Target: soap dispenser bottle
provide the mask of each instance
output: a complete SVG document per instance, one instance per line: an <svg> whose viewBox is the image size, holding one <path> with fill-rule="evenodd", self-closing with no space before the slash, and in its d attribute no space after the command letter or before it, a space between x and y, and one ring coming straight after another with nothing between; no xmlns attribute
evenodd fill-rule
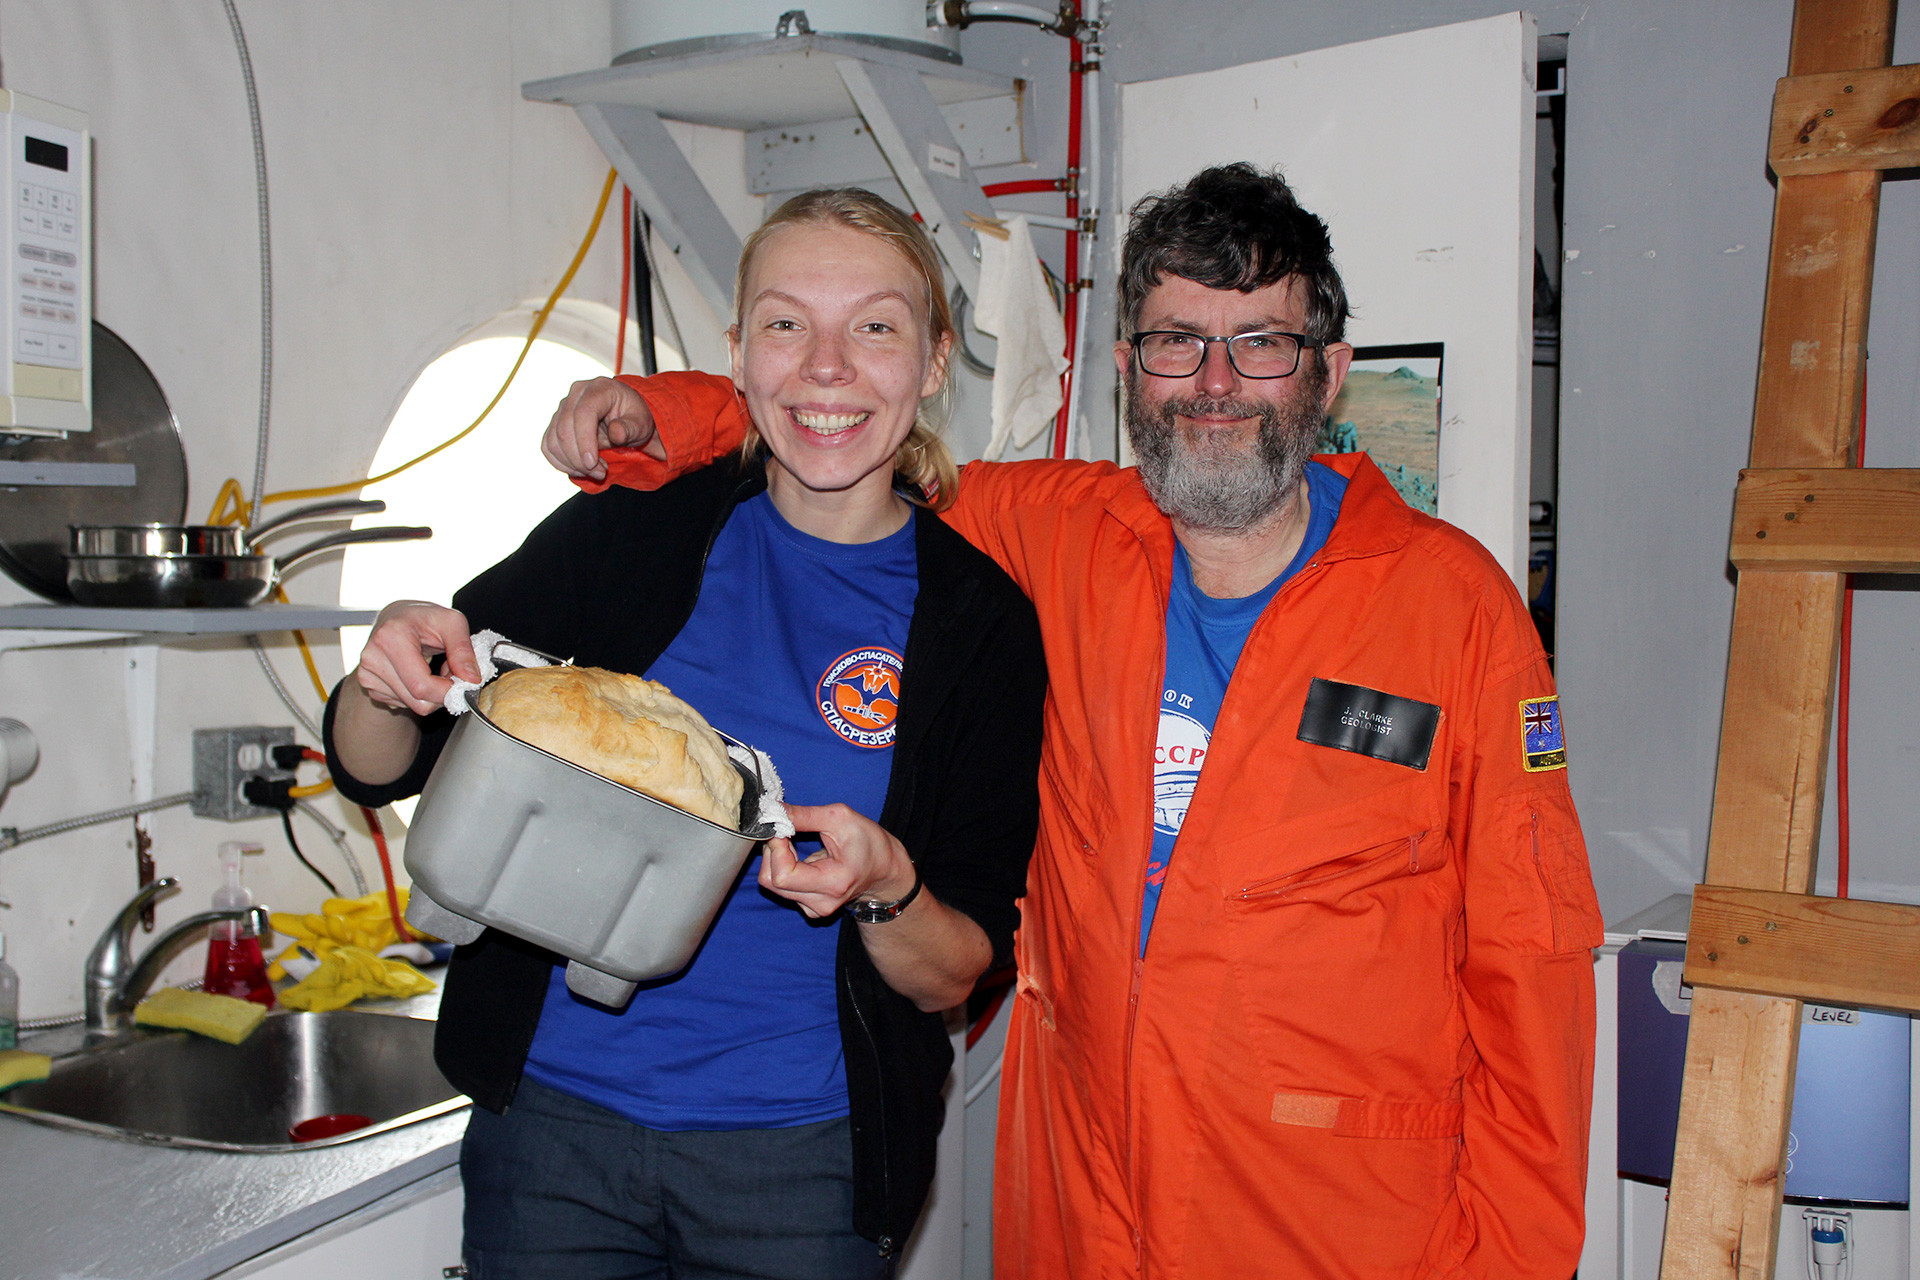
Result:
<svg viewBox="0 0 1920 1280"><path fill-rule="evenodd" d="M243 920L217 921L211 926L203 985L204 992L245 999L271 1008L276 1002L258 935L249 922ZM242 882L241 860L246 852L260 853L263 846L224 841L218 848L224 883L212 894L212 909L219 911L244 911L254 906L251 893Z"/></svg>
<svg viewBox="0 0 1920 1280"><path fill-rule="evenodd" d="M0 1051L17 1047L18 1031L18 976L14 969L5 962L5 935L0 933Z"/></svg>

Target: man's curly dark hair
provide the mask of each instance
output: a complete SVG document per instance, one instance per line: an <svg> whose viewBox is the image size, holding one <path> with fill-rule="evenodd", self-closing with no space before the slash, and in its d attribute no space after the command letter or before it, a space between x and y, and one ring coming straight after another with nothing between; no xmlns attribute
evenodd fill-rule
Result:
<svg viewBox="0 0 1920 1280"><path fill-rule="evenodd" d="M1297 275L1306 287L1306 335L1322 343L1342 340L1350 310L1344 286L1334 265L1327 228L1319 218L1301 207L1279 172L1264 173L1244 161L1202 170L1182 186L1147 196L1134 205L1121 261L1122 316L1129 334L1135 331L1146 294L1169 274L1212 288L1249 292Z"/></svg>

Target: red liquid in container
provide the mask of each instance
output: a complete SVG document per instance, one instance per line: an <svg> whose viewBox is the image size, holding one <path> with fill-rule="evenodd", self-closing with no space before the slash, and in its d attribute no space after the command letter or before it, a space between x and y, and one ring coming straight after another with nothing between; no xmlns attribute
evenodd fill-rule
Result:
<svg viewBox="0 0 1920 1280"><path fill-rule="evenodd" d="M203 989L207 993L241 998L271 1008L275 1005L275 995L267 974L263 951L258 936L224 937L220 927L216 926L209 939Z"/></svg>

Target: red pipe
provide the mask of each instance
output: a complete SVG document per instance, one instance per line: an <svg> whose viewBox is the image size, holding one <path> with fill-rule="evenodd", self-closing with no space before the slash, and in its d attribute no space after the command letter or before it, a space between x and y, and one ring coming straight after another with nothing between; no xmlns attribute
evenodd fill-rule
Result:
<svg viewBox="0 0 1920 1280"><path fill-rule="evenodd" d="M1077 352L1077 332L1079 320L1079 231L1069 230L1065 237L1067 287L1063 309L1063 319L1066 336L1066 356L1070 363L1061 380L1062 404L1056 419L1052 452L1054 459L1067 457L1071 426L1069 419L1072 381L1078 371L1072 364ZM1066 217L1071 221L1080 217L1081 150L1083 105L1083 45L1076 39L1070 39L1069 105L1066 204ZM1076 20L1080 15L1080 0L1073 0L1071 7Z"/></svg>
<svg viewBox="0 0 1920 1280"><path fill-rule="evenodd" d="M377 850L382 869L389 912L400 941L407 942L414 940L404 921L398 905L396 888L392 871L389 851L383 830L375 810L362 806L361 810L367 822ZM301 759L325 765L326 755L315 748L302 746Z"/></svg>
<svg viewBox="0 0 1920 1280"><path fill-rule="evenodd" d="M1836 819L1837 839L1836 896L1843 899L1850 895L1850 707L1851 659L1854 588L1852 575L1847 575L1843 596L1840 632L1836 763L1837 809ZM1855 467L1864 466L1864 439L1866 420L1866 386L1863 372L1861 413L1856 439Z"/></svg>
<svg viewBox="0 0 1920 1280"><path fill-rule="evenodd" d="M1839 642L1837 778L1837 874L1836 897L1844 899L1849 896L1850 878L1850 789L1849 785L1850 677L1854 591L1849 574L1843 596Z"/></svg>
<svg viewBox="0 0 1920 1280"><path fill-rule="evenodd" d="M982 193L989 198L1011 195L1033 193L1051 193L1069 190L1071 185L1067 178L1012 181L987 185L982 188Z"/></svg>
<svg viewBox="0 0 1920 1280"><path fill-rule="evenodd" d="M362 812L376 847L382 871L386 898L390 917L400 942L411 942L415 940L404 920L398 904L396 885L393 874L389 849L381 823L374 809L362 806Z"/></svg>

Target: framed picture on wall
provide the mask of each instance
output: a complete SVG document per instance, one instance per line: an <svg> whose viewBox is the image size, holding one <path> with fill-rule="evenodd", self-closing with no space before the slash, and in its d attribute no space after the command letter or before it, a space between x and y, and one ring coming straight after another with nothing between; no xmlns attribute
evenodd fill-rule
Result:
<svg viewBox="0 0 1920 1280"><path fill-rule="evenodd" d="M1438 515L1440 409L1444 347L1443 342L1357 347L1347 379L1329 411L1314 450L1319 453L1367 452L1408 504L1430 515Z"/></svg>

